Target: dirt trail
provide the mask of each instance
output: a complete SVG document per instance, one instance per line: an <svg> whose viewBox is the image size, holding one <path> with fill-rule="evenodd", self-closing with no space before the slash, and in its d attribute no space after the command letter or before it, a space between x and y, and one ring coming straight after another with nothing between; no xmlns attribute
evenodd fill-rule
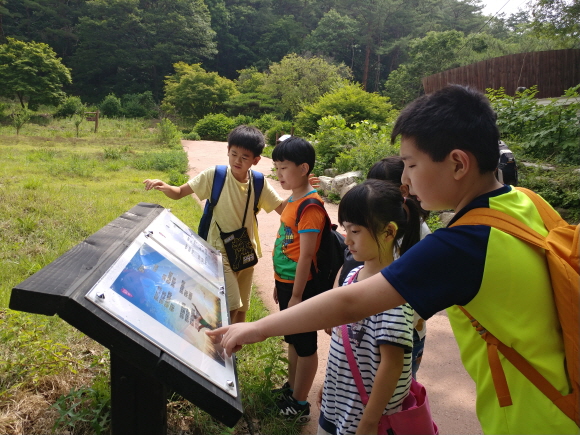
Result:
<svg viewBox="0 0 580 435"><path fill-rule="evenodd" d="M433 417L439 427L440 434L481 434L481 428L475 414L475 385L462 366L457 345L455 341L445 312L440 312L427 322L428 330L423 360L417 378L427 388ZM271 258L276 233L279 227L279 215L275 212L268 214L262 210L258 215L260 237L263 256L255 268L254 279L258 292L266 307L272 312L278 312L278 307L272 299L273 281L273 268ZM188 156L190 168L188 174L191 178L208 167L218 164L227 164L227 146L226 142L201 141L181 141ZM311 413L312 417L310 423L304 426L303 434L316 434L317 430L319 412L315 404L317 392L323 383L329 344L329 337L323 331L319 331L319 368L308 400L312 403ZM263 157L255 169L267 176L271 174L273 165L271 159ZM283 198L289 197L289 192L283 190L278 182L268 178L267 180ZM338 206L334 204L325 204L332 221L336 223Z"/></svg>

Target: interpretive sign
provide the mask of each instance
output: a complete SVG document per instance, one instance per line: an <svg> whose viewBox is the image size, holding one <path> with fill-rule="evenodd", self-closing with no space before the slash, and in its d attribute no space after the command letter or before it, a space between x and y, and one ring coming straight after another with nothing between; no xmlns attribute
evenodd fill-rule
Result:
<svg viewBox="0 0 580 435"><path fill-rule="evenodd" d="M240 419L242 410L234 357L228 357L219 344L215 344L204 332L230 322L221 255L169 211L155 204L140 203L13 289L9 308L35 313L58 316L111 350L112 426L113 434L163 433L166 428L166 395L169 388L206 411L218 420L231 427Z"/></svg>

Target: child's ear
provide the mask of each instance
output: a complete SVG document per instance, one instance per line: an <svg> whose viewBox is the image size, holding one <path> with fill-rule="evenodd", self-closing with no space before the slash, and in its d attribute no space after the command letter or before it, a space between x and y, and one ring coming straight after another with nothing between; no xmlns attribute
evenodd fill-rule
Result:
<svg viewBox="0 0 580 435"><path fill-rule="evenodd" d="M299 166L301 166L301 171L303 176L304 176L308 175L309 167L310 166L306 163L303 163Z"/></svg>
<svg viewBox="0 0 580 435"><path fill-rule="evenodd" d="M405 198L408 196L409 196L409 186L405 184L402 184L399 188L402 196Z"/></svg>
<svg viewBox="0 0 580 435"><path fill-rule="evenodd" d="M460 180L468 174L472 168L473 159L476 159L472 154L463 150L455 149L450 152L448 158L453 167L453 175L456 180Z"/></svg>
<svg viewBox="0 0 580 435"><path fill-rule="evenodd" d="M385 240L389 240L390 237L395 238L398 230L397 224L393 222L390 222L385 228L385 233L384 231L385 239Z"/></svg>
<svg viewBox="0 0 580 435"><path fill-rule="evenodd" d="M258 156L254 158L252 165L257 165L259 162L261 158L261 156Z"/></svg>

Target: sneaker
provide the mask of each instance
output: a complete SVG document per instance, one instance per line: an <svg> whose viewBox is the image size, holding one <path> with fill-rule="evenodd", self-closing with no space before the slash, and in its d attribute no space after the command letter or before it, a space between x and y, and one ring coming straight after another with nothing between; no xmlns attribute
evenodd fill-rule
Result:
<svg viewBox="0 0 580 435"><path fill-rule="evenodd" d="M271 390L271 394L275 397L282 396L291 396L292 394L292 390L290 389L290 385L287 381L281 388L279 388Z"/></svg>
<svg viewBox="0 0 580 435"><path fill-rule="evenodd" d="M304 406L300 404L291 396L282 395L281 399L277 401L276 405L278 409L278 415L290 419L295 419L300 424L304 424L310 421L310 403L307 402Z"/></svg>

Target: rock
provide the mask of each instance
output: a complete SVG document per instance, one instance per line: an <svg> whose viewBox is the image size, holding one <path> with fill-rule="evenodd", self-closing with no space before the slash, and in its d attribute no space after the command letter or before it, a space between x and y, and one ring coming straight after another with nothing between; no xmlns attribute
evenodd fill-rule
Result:
<svg viewBox="0 0 580 435"><path fill-rule="evenodd" d="M326 176L321 176L319 177L320 183L319 190L322 190L325 194L332 191L332 184L333 178Z"/></svg>
<svg viewBox="0 0 580 435"><path fill-rule="evenodd" d="M357 179L362 177L362 173L359 171L350 172L336 176L332 182L332 191L337 194L341 192L343 187L351 184L356 183Z"/></svg>
<svg viewBox="0 0 580 435"><path fill-rule="evenodd" d="M526 167L531 167L540 168L547 171L552 171L556 169L554 166L548 165L540 165L535 163L527 162L521 162L522 165Z"/></svg>
<svg viewBox="0 0 580 435"><path fill-rule="evenodd" d="M453 217L454 217L455 213L451 212L443 212L439 215L439 219L443 226L447 226Z"/></svg>
<svg viewBox="0 0 580 435"><path fill-rule="evenodd" d="M340 192L340 197L343 198L345 194L349 191L354 187L357 186L357 183L355 182L352 183L344 186L343 187Z"/></svg>
<svg viewBox="0 0 580 435"><path fill-rule="evenodd" d="M331 177L335 177L337 174L337 170L334 168L328 168L323 171L325 177L326 176Z"/></svg>

